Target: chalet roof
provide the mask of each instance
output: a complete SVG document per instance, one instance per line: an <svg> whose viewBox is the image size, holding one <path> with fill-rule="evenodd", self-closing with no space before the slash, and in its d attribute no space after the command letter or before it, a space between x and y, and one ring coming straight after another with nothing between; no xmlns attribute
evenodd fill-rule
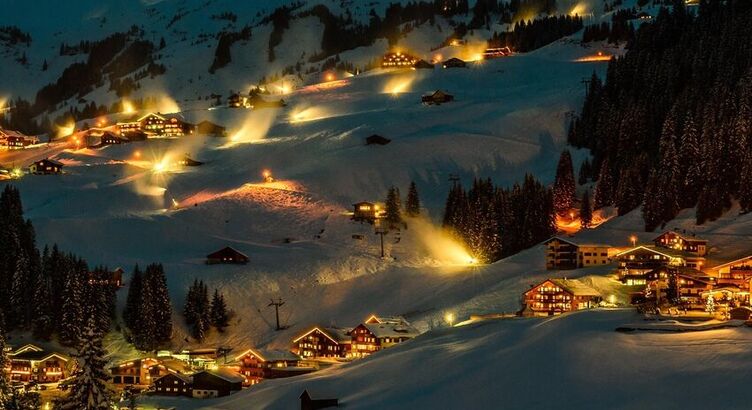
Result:
<svg viewBox="0 0 752 410"><path fill-rule="evenodd" d="M312 400L321 400L336 399L336 395L335 395L328 391L317 388L312 390L313 389L306 388L301 394L299 398L307 397Z"/></svg>
<svg viewBox="0 0 752 410"><path fill-rule="evenodd" d="M465 61L456 57L452 57L444 62L444 64L451 63L460 63L464 64L465 62Z"/></svg>
<svg viewBox="0 0 752 410"><path fill-rule="evenodd" d="M57 166L61 167L64 165L60 162L52 159L46 158L45 159L39 160L34 162L33 164L42 164L46 162Z"/></svg>
<svg viewBox="0 0 752 410"><path fill-rule="evenodd" d="M349 333L351 329L338 328L330 327L326 327L316 326L301 335L293 340L293 344L294 343L307 336L313 332L317 330L334 342L338 344L346 343L350 341Z"/></svg>
<svg viewBox="0 0 752 410"><path fill-rule="evenodd" d="M548 280L575 296L600 296L600 293L591 287L576 279L569 279L553 278Z"/></svg>
<svg viewBox="0 0 752 410"><path fill-rule="evenodd" d="M378 338L393 337L415 337L421 334L420 332L409 324L397 323L378 323L374 324L362 324L366 328Z"/></svg>
<svg viewBox="0 0 752 410"><path fill-rule="evenodd" d="M206 370L198 373L206 373L226 381L230 383L241 383L246 380L243 376L231 370L227 369L220 368L215 370Z"/></svg>
<svg viewBox="0 0 752 410"><path fill-rule="evenodd" d="M543 242L546 244L554 240L560 240L558 241L563 242L579 247L605 247L609 248L612 246L608 244L590 243L579 243L574 241L570 239L566 239L559 236L555 236Z"/></svg>
<svg viewBox="0 0 752 410"><path fill-rule="evenodd" d="M706 243L709 242L705 239L702 239L690 236L688 236L685 234L679 233L678 231L674 230L667 230L662 233L658 236L653 239L654 242L661 238L663 236L667 234L672 234L676 235L680 237L684 240L690 242Z"/></svg>
<svg viewBox="0 0 752 410"><path fill-rule="evenodd" d="M734 265L745 262L749 262L752 266L752 255L749 255L744 257L734 260L715 266L710 269L714 270L718 270L724 268L728 266Z"/></svg>
<svg viewBox="0 0 752 410"><path fill-rule="evenodd" d="M382 316L372 315L368 317L364 323L397 323L410 324L403 317L399 316Z"/></svg>
<svg viewBox="0 0 752 410"><path fill-rule="evenodd" d="M169 373L165 375L160 377L153 381L155 382L164 378L171 377L175 377L187 384L191 384L193 383L193 379L191 376L183 374L175 373Z"/></svg>
<svg viewBox="0 0 752 410"><path fill-rule="evenodd" d="M665 256L672 258L678 258L687 259L688 255L684 252L668 248L660 247L652 245L639 245L639 246L632 248L626 250L617 254L616 256L620 256L629 254L642 249L647 251Z"/></svg>
<svg viewBox="0 0 752 410"><path fill-rule="evenodd" d="M16 354L15 354L10 357L11 360L43 361L50 359L48 358L56 357L66 362L70 359L65 355L56 352L36 351L31 350Z"/></svg>
<svg viewBox="0 0 752 410"><path fill-rule="evenodd" d="M282 361L296 361L300 360L300 357L291 352L282 350L248 349L237 356L233 360L238 360L250 353L254 355L263 361L267 362Z"/></svg>
<svg viewBox="0 0 752 410"><path fill-rule="evenodd" d="M391 139L382 136L380 135L374 134L366 138L366 143L369 145L374 144L385 145L391 142Z"/></svg>
<svg viewBox="0 0 752 410"><path fill-rule="evenodd" d="M432 64L422 59L420 59L413 64L413 67L418 68L431 69L435 68L434 64Z"/></svg>
<svg viewBox="0 0 752 410"><path fill-rule="evenodd" d="M224 257L239 257L242 259L248 259L248 256L238 251L231 247L226 247L222 249L211 254L207 255L207 259L220 259Z"/></svg>
<svg viewBox="0 0 752 410"><path fill-rule="evenodd" d="M17 354L29 351L40 351L44 350L40 347L33 344L26 344L14 349L12 354Z"/></svg>

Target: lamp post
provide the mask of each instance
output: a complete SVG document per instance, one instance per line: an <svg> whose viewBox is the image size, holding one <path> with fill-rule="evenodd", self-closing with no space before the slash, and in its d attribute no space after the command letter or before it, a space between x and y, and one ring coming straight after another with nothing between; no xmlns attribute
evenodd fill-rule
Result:
<svg viewBox="0 0 752 410"><path fill-rule="evenodd" d="M637 237L635 235L631 235L633 236L630 236L630 240L632 244L633 247L637 247L636 246Z"/></svg>

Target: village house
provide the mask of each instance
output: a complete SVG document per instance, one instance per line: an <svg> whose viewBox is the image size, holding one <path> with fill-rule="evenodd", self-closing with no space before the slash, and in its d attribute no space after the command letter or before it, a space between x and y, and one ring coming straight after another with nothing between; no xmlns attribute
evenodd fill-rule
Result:
<svg viewBox="0 0 752 410"><path fill-rule="evenodd" d="M522 316L548 316L595 307L602 300L600 293L577 279L564 279L548 279L536 285L531 285L531 289L523 293L524 306L521 312Z"/></svg>
<svg viewBox="0 0 752 410"><path fill-rule="evenodd" d="M485 59L496 58L508 56L512 53L510 47L493 47L485 49L481 56Z"/></svg>
<svg viewBox="0 0 752 410"><path fill-rule="evenodd" d="M456 58L451 58L447 60L442 64L443 68L464 68L467 66L466 62L460 59L455 57Z"/></svg>
<svg viewBox="0 0 752 410"><path fill-rule="evenodd" d="M391 318L380 318L373 316L350 331L351 341L350 349L347 353L347 358L362 358L383 349L388 348L418 336L420 332L403 319Z"/></svg>
<svg viewBox="0 0 752 410"><path fill-rule="evenodd" d="M242 375L227 369L220 369L216 370L207 370L196 373L192 375L192 397L197 398L206 398L223 397L241 391L244 378Z"/></svg>
<svg viewBox="0 0 752 410"><path fill-rule="evenodd" d="M249 257L231 247L225 247L225 248L210 254L206 256L206 264L210 265L213 264L247 264L249 261Z"/></svg>
<svg viewBox="0 0 752 410"><path fill-rule="evenodd" d="M305 389L299 397L300 401L300 410L317 410L339 406L339 402L337 398L333 397L333 395L324 393L319 391L309 391L309 389Z"/></svg>
<svg viewBox="0 0 752 410"><path fill-rule="evenodd" d="M439 90L427 95L423 95L421 98L422 103L429 105L438 105L449 102L454 101L454 96L443 91Z"/></svg>
<svg viewBox="0 0 752 410"><path fill-rule="evenodd" d="M731 284L739 286L745 286L749 287L752 280L752 255L751 255L728 262L706 269L706 273L713 278L720 284Z"/></svg>
<svg viewBox="0 0 752 410"><path fill-rule="evenodd" d="M666 231L653 240L655 246L681 251L693 255L703 257L707 255L707 240L686 236L674 231Z"/></svg>
<svg viewBox="0 0 752 410"><path fill-rule="evenodd" d="M646 280L645 275L651 271L663 267L686 267L700 270L704 262L705 258L673 249L651 245L640 245L618 253L615 257L618 263L618 273L623 284L630 285L646 285Z"/></svg>
<svg viewBox="0 0 752 410"><path fill-rule="evenodd" d="M390 144L391 140L385 137L375 134L366 138L366 145L385 145Z"/></svg>
<svg viewBox="0 0 752 410"><path fill-rule="evenodd" d="M74 362L66 355L55 352L48 352L35 345L28 344L8 353L8 367L5 372L9 372L9 379L15 381L26 382L49 383L54 383L66 378L72 374Z"/></svg>
<svg viewBox="0 0 752 410"><path fill-rule="evenodd" d="M549 270L564 270L606 265L611 263L611 257L614 251L610 245L605 244L583 243L577 243L572 240L564 239L560 237L554 237L544 242L546 249L546 268Z"/></svg>
<svg viewBox="0 0 752 410"><path fill-rule="evenodd" d="M677 266L663 266L649 272L645 275L646 285L644 293L650 291L656 301L666 300L668 296L668 288L671 286L672 276L675 281L677 296L686 307L690 307L704 306L704 302L702 299L702 293L713 288L715 285L713 278L708 277L702 272L693 268Z"/></svg>
<svg viewBox="0 0 752 410"><path fill-rule="evenodd" d="M359 222L364 222L373 223L384 215L384 210L380 205L370 202L364 201L353 204L353 213L352 220Z"/></svg>
<svg viewBox="0 0 752 410"><path fill-rule="evenodd" d="M244 377L243 386L249 386L257 384L264 379L268 379L289 377L311 372L315 369L313 367L300 367L300 357L288 351L248 349L235 357L231 362L221 367L237 372Z"/></svg>
<svg viewBox="0 0 752 410"><path fill-rule="evenodd" d="M432 70L436 67L432 64L422 59L420 59L414 63L412 67L415 69L428 69Z"/></svg>
<svg viewBox="0 0 752 410"><path fill-rule="evenodd" d="M350 329L318 327L314 327L292 341L292 351L304 359L335 358L345 358L350 348L351 338L349 334Z"/></svg>
<svg viewBox="0 0 752 410"><path fill-rule="evenodd" d="M180 166L187 166L191 167L200 166L204 164L203 162L194 160L187 154L186 154L176 163Z"/></svg>
<svg viewBox="0 0 752 410"><path fill-rule="evenodd" d="M225 127L216 124L205 120L198 123L196 127L196 132L201 135L207 135L217 137L227 137L227 132Z"/></svg>
<svg viewBox="0 0 752 410"><path fill-rule="evenodd" d="M167 396L182 396L193 397L193 380L191 376L177 373L169 373L153 381L153 390L155 394Z"/></svg>
<svg viewBox="0 0 752 410"><path fill-rule="evenodd" d="M194 126L186 122L178 114L171 114L163 115L159 113L149 113L141 117L132 118L123 122L117 123L118 130L121 136L127 137L131 133L142 132L149 136L178 137L194 133Z"/></svg>
<svg viewBox="0 0 752 410"><path fill-rule="evenodd" d="M412 67L416 63L417 59L409 54L400 52L391 52L384 55L382 59L382 68L407 68Z"/></svg>
<svg viewBox="0 0 752 410"><path fill-rule="evenodd" d="M137 359L124 362L110 368L110 373L112 377L111 383L117 386L140 385L150 385L151 381L166 374L160 374L160 369L157 367L155 371L149 371L162 363L158 360L153 358L144 358L142 359Z"/></svg>
<svg viewBox="0 0 752 410"><path fill-rule="evenodd" d="M42 175L61 174L62 172L63 164L57 161L47 158L40 160L35 162L29 165L29 173L37 175Z"/></svg>
<svg viewBox="0 0 752 410"><path fill-rule="evenodd" d="M22 149L27 147L33 145L40 143L37 137L19 136L8 136L5 141L5 145L10 149Z"/></svg>

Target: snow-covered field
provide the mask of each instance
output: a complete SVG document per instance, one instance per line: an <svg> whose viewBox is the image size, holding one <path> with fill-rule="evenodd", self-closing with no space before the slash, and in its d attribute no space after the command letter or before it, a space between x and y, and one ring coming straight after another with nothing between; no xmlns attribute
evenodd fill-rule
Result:
<svg viewBox="0 0 752 410"><path fill-rule="evenodd" d="M32 3L9 0L20 17L18 25L35 33L32 58L55 54L60 41L76 42L87 27L96 34L128 29L129 16L141 16L146 2L159 10L147 18L156 41L164 35L168 44L161 61L168 66L168 75L144 83L141 92L159 90L191 122L209 120L228 127L229 139L191 136L176 140L160 139L94 150L65 151L58 148L30 152L31 156L52 155L66 165L63 176L27 176L18 181L28 217L33 220L40 244L53 244L86 257L90 264L131 267L157 261L165 264L174 310L180 313L187 288L196 277L223 291L234 314L226 334L211 333L203 346L287 348L292 337L313 324L354 325L371 314L402 315L427 334L364 360L301 377L270 381L226 399L206 401L156 399L179 409L294 408L303 388L329 391L349 408L621 408L747 407L742 385L750 375L748 327L676 334L618 333L613 329L642 319L630 310L598 310L549 319L496 320L448 329L443 317L449 312L462 321L471 315L517 311L521 294L533 283L552 276L578 277L623 305L629 292L608 275L608 266L561 272L546 272L542 245L487 266L468 265L468 255L438 228L452 173L469 185L473 177L491 177L501 185L513 184L530 171L547 184L553 180L558 155L565 146L568 117L580 107L585 92L582 79L605 72L606 64L574 62L599 50L612 54L622 50L600 44L581 47L576 35L528 54L470 64L469 68L408 71L374 71L324 84L307 84L284 97L289 106L274 110L211 109L198 95L246 88L266 74L315 51L318 43L305 35L318 29L315 19L297 21L278 48L279 67L265 63L269 26L258 26L251 40L233 45L233 63L213 77L206 73L215 44L188 45L203 32L217 32L225 22L206 19L206 13L234 10L245 17L287 2L209 1L203 13L196 12L199 1L72 2L68 14L84 16L81 29L64 29L47 7L31 18ZM351 222L346 214L357 200L382 201L393 184L406 193L409 182L416 181L427 216L397 236L386 236L387 250L394 260L382 260L373 227ZM733 210L718 221L695 228L692 211L684 211L668 226L686 229L710 240L710 265L746 255L752 234L752 217ZM631 234L646 242L655 235L643 231L639 210L577 235L578 239L625 247ZM0 84L0 94L27 95L54 78L71 60L51 58L49 72L42 75L16 67L1 73L22 81ZM246 266L206 266L204 255L229 245L250 256ZM404 38L404 44L426 56L438 36L436 27L420 27ZM343 53L343 60L365 63L386 51L385 41ZM154 173L153 164L174 161L186 154L206 164L198 167ZM420 95L438 89L456 95L453 104L421 106ZM106 340L113 361L135 354L115 333ZM195 346L176 312L174 348ZM274 311L267 307L270 297L286 300L280 316L287 330L273 331ZM387 146L364 146L364 139L374 133L393 139ZM356 19L389 2L379 1L353 8ZM163 28L177 9L187 12L171 29ZM116 101L101 88L87 98ZM278 182L263 184L261 173L270 169ZM0 163L28 161L0 153ZM588 153L574 151L575 167ZM450 47L436 51L447 56L459 51ZM117 295L123 303L127 288Z"/></svg>

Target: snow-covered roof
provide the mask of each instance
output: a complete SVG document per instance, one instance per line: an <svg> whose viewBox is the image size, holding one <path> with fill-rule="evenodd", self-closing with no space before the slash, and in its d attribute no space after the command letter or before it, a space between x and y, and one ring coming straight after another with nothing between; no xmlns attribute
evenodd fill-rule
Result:
<svg viewBox="0 0 752 410"><path fill-rule="evenodd" d="M674 230L668 230L663 232L658 236L653 239L653 241L656 241L665 235L669 234L673 234L680 237L681 238L685 241L692 242L701 242L705 243L709 242L705 239L697 238L688 236L685 234L679 233L678 231Z"/></svg>
<svg viewBox="0 0 752 410"><path fill-rule="evenodd" d="M377 324L367 323L362 325L365 327L378 338L397 337L407 337L412 338L421 335L419 331L410 325L405 323L375 323Z"/></svg>
<svg viewBox="0 0 752 410"><path fill-rule="evenodd" d="M316 331L318 331L331 340L337 344L346 343L350 341L349 333L351 329L328 327L324 327L316 326L293 340L293 343L295 343L301 339Z"/></svg>
<svg viewBox="0 0 752 410"><path fill-rule="evenodd" d="M684 252L668 248L660 247L652 245L639 245L639 246L632 248L626 250L617 254L616 256L620 256L625 255L632 253L641 249L668 257L673 258L681 258L685 259L694 255L689 255Z"/></svg>
<svg viewBox="0 0 752 410"><path fill-rule="evenodd" d="M236 361L239 360L248 354L252 354L257 357L263 361L267 362L282 361L295 361L300 360L300 357L291 352L287 351L274 349L270 350L264 349L247 349L233 359Z"/></svg>
<svg viewBox="0 0 752 410"><path fill-rule="evenodd" d="M599 292L591 287L576 279L557 278L553 278L548 280L575 296L600 296Z"/></svg>
<svg viewBox="0 0 752 410"><path fill-rule="evenodd" d="M185 383L188 384L192 384L193 380L191 376L183 374L175 373L169 373L155 380L155 382L163 378L172 376L177 378L181 380Z"/></svg>
<svg viewBox="0 0 752 410"><path fill-rule="evenodd" d="M231 383L243 382L245 379L242 375L238 374L238 373L228 369L220 368L221 369L203 371L202 373L206 373L215 376Z"/></svg>
<svg viewBox="0 0 752 410"><path fill-rule="evenodd" d="M579 243L574 241L570 239L566 239L559 236L554 236L543 243L547 244L552 241L556 240L570 244L574 246L581 247L602 247L609 248L612 246L608 244L592 243Z"/></svg>

